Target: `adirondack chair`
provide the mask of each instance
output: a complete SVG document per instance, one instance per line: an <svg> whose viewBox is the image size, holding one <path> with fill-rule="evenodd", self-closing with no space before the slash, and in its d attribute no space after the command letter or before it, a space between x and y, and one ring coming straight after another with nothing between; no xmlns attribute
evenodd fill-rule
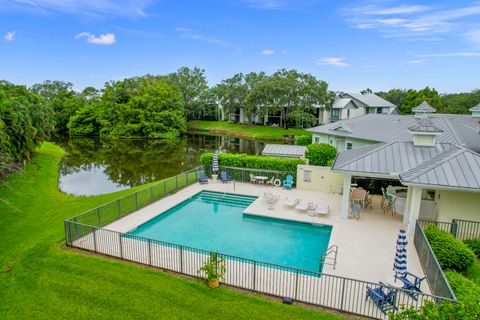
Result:
<svg viewBox="0 0 480 320"><path fill-rule="evenodd" d="M199 178L198 179L200 184L206 184L208 183L208 179L203 171L202 170L199 174Z"/></svg>
<svg viewBox="0 0 480 320"><path fill-rule="evenodd" d="M427 277L419 277L409 272L405 272L401 273L396 273L395 276L395 282L398 278L403 284L402 290L403 289L409 291L406 293L414 299L417 300L419 293L423 293L422 292L420 288L422 282Z"/></svg>
<svg viewBox="0 0 480 320"><path fill-rule="evenodd" d="M229 177L226 171L222 171L221 174L221 179L222 183L228 183L226 182L231 181L231 177Z"/></svg>
<svg viewBox="0 0 480 320"><path fill-rule="evenodd" d="M393 288L388 288L383 282L379 282L379 287L375 288L367 287L366 302L370 298L385 315L389 310L397 311L396 302L396 298L397 290Z"/></svg>
<svg viewBox="0 0 480 320"><path fill-rule="evenodd" d="M283 188L285 189L289 189L291 190L293 186L293 176L289 175L288 174L286 178L283 182Z"/></svg>

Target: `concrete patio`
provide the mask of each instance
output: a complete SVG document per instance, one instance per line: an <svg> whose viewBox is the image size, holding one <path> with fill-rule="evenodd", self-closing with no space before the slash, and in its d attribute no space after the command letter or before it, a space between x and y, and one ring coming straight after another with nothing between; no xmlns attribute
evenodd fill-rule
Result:
<svg viewBox="0 0 480 320"><path fill-rule="evenodd" d="M203 186L197 183L158 201L104 227L104 229L120 232L126 232L164 212L201 191L206 190L259 196L243 213L249 214L298 221L331 225L333 227L329 245L338 245L338 251L336 269L329 265L324 266L324 273L374 282L382 281L395 286L400 286L394 282L392 269L395 252L395 243L399 230L404 227L402 221L402 216L383 212L379 206L380 197L374 197L373 208L362 210L360 220L340 218L341 195L316 191L296 190L286 190L276 187L269 187L245 183L230 183L224 184L211 182ZM294 198L301 198L303 201L326 204L330 207L328 216L320 217L312 217L295 209L287 208L284 204L285 197ZM411 236L408 247L408 271L421 276L423 272ZM263 196L264 192L273 192L279 195L280 199L274 205L274 209L269 209L269 204L265 201ZM430 293L427 283L423 282L422 289L425 293Z"/></svg>

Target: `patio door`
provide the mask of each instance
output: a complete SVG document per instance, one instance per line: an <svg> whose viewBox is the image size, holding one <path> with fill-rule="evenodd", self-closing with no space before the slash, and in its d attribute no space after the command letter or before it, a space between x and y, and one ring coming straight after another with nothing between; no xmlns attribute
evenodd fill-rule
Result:
<svg viewBox="0 0 480 320"><path fill-rule="evenodd" d="M336 142L336 148L338 152L345 150L345 139L337 139Z"/></svg>

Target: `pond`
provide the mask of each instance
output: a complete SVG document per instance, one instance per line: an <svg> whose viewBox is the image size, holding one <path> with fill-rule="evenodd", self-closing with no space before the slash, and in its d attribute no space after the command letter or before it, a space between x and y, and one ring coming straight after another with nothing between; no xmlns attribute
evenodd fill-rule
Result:
<svg viewBox="0 0 480 320"><path fill-rule="evenodd" d="M263 150L264 142L221 136L216 136L197 134L189 134L181 138L161 140L122 139L110 140L96 138L78 137L55 141L68 152L60 164L59 173L59 189L65 193L80 196L98 195L126 189L135 186L173 176L196 167L200 165L199 157L203 153L218 150L222 152L243 153L257 155Z"/></svg>

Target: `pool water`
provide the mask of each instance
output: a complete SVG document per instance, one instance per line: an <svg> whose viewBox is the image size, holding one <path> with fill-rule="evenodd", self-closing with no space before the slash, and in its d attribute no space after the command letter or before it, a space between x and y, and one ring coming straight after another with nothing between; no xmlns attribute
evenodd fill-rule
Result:
<svg viewBox="0 0 480 320"><path fill-rule="evenodd" d="M327 250L332 226L320 225L254 216L242 213L256 198L254 197L203 191L134 229L128 233L135 235L225 254L312 271L319 271L320 260L323 253Z"/></svg>

